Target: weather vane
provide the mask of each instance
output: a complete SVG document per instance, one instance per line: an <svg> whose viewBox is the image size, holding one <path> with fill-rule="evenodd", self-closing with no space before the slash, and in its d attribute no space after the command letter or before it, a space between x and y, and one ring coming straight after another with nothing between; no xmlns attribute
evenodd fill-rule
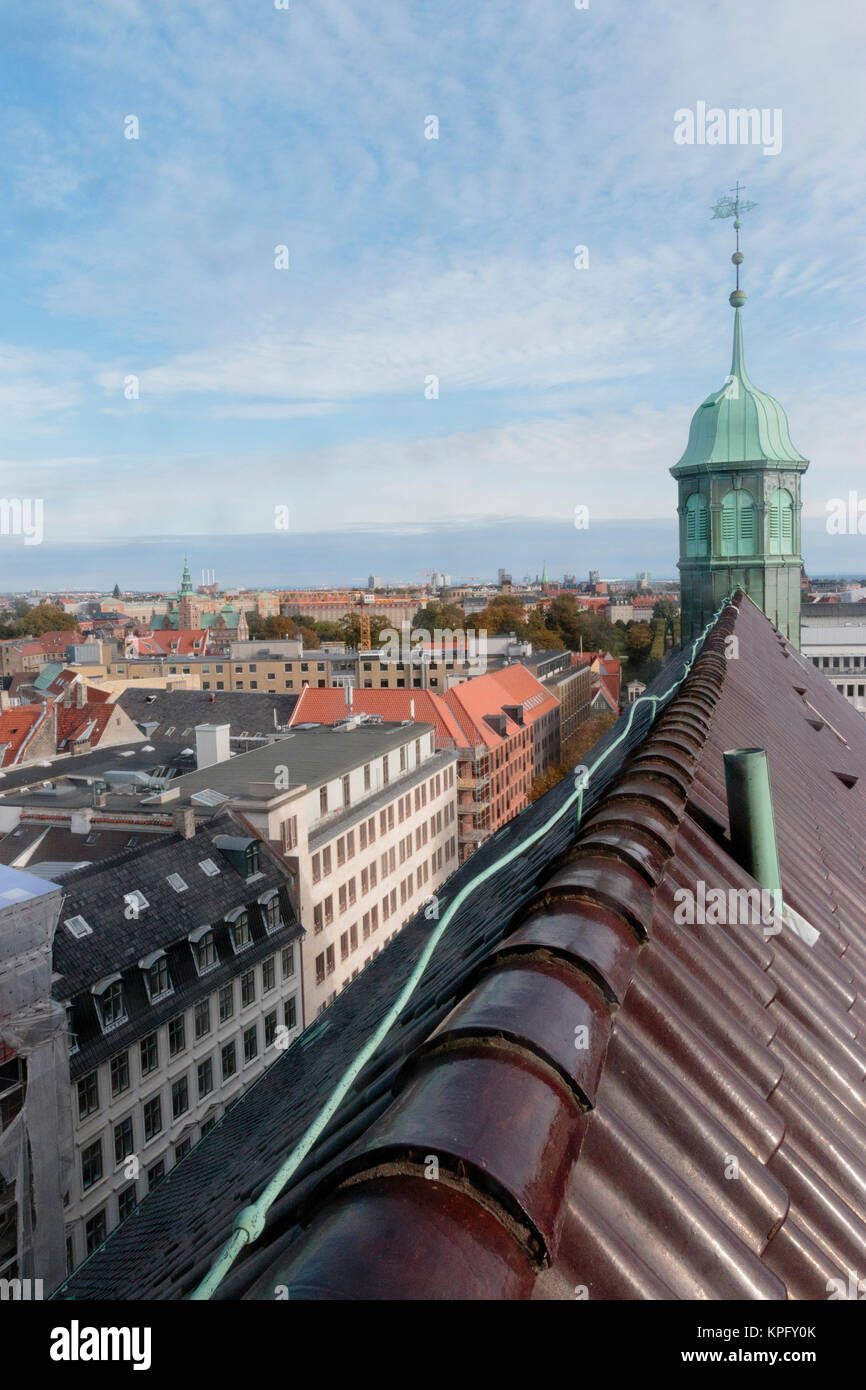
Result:
<svg viewBox="0 0 866 1390"><path fill-rule="evenodd" d="M731 259L736 268L736 287L728 299L734 308L740 308L746 303L746 296L739 286L739 270L744 258L739 245L739 233L741 226L741 216L758 205L754 202L742 199L740 195L744 188L738 181L732 192L735 197L721 196L713 207L713 219L733 217L736 236L736 249Z"/></svg>

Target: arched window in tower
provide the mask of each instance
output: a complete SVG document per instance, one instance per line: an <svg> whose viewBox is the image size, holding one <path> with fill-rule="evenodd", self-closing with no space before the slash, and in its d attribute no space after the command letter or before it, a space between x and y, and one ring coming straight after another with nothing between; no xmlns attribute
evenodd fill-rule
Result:
<svg viewBox="0 0 866 1390"><path fill-rule="evenodd" d="M756 554L756 510L754 500L749 492L743 489L728 492L722 500L721 527L721 552L723 556L749 556Z"/></svg>
<svg viewBox="0 0 866 1390"><path fill-rule="evenodd" d="M794 504L792 495L787 489L779 488L772 494L768 510L768 526L769 554L793 554L793 532Z"/></svg>
<svg viewBox="0 0 866 1390"><path fill-rule="evenodd" d="M708 509L706 500L701 494L693 493L688 498L686 504L686 557L705 557L708 553L709 539Z"/></svg>

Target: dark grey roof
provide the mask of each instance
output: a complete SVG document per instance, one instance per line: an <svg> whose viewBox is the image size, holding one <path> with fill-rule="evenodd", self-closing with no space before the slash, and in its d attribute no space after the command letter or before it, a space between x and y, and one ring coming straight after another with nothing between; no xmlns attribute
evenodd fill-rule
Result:
<svg viewBox="0 0 866 1390"><path fill-rule="evenodd" d="M262 893L285 883L286 871L262 841L261 872L253 882L243 876L214 842L219 836L243 834L247 828L226 812L202 826L188 839L177 833L160 837L148 836L144 843L101 863L77 871L65 884L66 896L54 946L54 968L61 977L56 992L66 998L154 950L167 946L201 925L220 921L226 912L245 905ZM126 918L124 895L135 890L142 893L150 905L135 919ZM77 940L61 923L76 914L84 917L93 932ZM167 879L178 873L188 885L187 891L176 892ZM220 871L212 875L201 869L201 861L211 859Z"/></svg>
<svg viewBox="0 0 866 1390"><path fill-rule="evenodd" d="M149 841L106 862L75 871L64 880L65 895L54 940L53 964L57 975L52 992L59 1001L73 1001L72 1026L80 1047L70 1063L73 1078L105 1059L262 958L302 935L288 888L289 875L278 856L261 841L260 873L245 879L215 842L224 835L237 836L247 828L226 812L186 839L176 834ZM103 1035L90 991L93 984L118 972L123 976L127 1022ZM174 993L153 1004L149 1001L138 962L159 949L167 953ZM187 937L192 930L205 924L213 927L219 964L202 976L197 974ZM251 911L249 923L253 942L239 956L234 952L225 921L227 914L244 907ZM268 934L258 898L275 890L279 892L284 927ZM148 901L137 917L127 917L125 895L137 890ZM84 918L92 933L76 938L65 924L76 915ZM188 887L178 893L167 879L178 874ZM200 865L209 859L220 872L208 875Z"/></svg>
<svg viewBox="0 0 866 1390"><path fill-rule="evenodd" d="M21 824L0 839L0 863L11 865L15 859L31 846L39 842L24 867L32 872L35 866L48 863L54 864L93 863L119 854L127 848L132 838L141 844L141 833L136 828L118 829L105 829L98 826L83 834L74 834L66 827L51 826L46 830L45 824Z"/></svg>
<svg viewBox="0 0 866 1390"><path fill-rule="evenodd" d="M431 924L421 911L245 1093L215 1127L55 1294L55 1298L170 1299L186 1297L202 1278L228 1235L237 1211L258 1194L320 1110L330 1091L376 1027L413 969L429 938ZM574 818L570 813L525 853L501 869L463 904L440 942L415 995L271 1211L266 1233L223 1283L216 1297L237 1298L273 1259L272 1240L295 1227L302 1202L324 1175L392 1101L392 1086L408 1055L425 1040L465 992L469 982L511 927L515 915L534 897L538 883L573 840ZM493 836L438 891L442 911L465 883L539 828L574 791L568 777ZM647 704L635 709L631 728L615 752L595 775L584 799L586 811L602 797L650 726ZM686 659L677 655L650 689L654 692L674 691ZM623 717L595 747L598 754L622 735L626 721Z"/></svg>
<svg viewBox="0 0 866 1390"><path fill-rule="evenodd" d="M273 734L278 726L287 727L299 696L293 694L217 691L160 690L136 685L121 692L117 702L130 718L139 724L157 722L156 738L165 738L165 729L174 726L177 740L182 730L203 723L230 723L232 736L238 736L241 732Z"/></svg>

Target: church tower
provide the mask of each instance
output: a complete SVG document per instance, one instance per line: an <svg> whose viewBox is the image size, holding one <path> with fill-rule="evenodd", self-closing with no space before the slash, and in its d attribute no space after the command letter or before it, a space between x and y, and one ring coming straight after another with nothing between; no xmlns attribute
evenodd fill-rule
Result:
<svg viewBox="0 0 866 1390"><path fill-rule="evenodd" d="M793 446L783 406L753 385L745 370L741 311L747 298L739 286L741 215L755 205L741 200L739 183L733 199L721 199L714 212L715 217L733 216L737 240L732 260L736 268L736 287L728 299L734 310L733 351L730 373L720 389L708 396L693 416L686 451L670 472L678 482L679 496L682 641L684 645L699 635L726 597L740 586L795 646L799 646L800 625L801 527L800 480L809 463Z"/></svg>
<svg viewBox="0 0 866 1390"><path fill-rule="evenodd" d="M198 629L200 620L199 608L188 567L187 561L185 556L181 588L178 595L178 630Z"/></svg>

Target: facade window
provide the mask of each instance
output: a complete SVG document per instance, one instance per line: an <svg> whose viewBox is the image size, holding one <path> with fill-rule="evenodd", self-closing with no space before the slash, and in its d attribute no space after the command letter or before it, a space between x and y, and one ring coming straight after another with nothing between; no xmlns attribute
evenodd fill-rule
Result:
<svg viewBox="0 0 866 1390"><path fill-rule="evenodd" d="M322 852L322 868L323 876L326 876L330 874L332 866L331 847L327 845Z"/></svg>
<svg viewBox="0 0 866 1390"><path fill-rule="evenodd" d="M363 783L364 791L369 791L371 788L371 768L369 764L365 764L363 770Z"/></svg>
<svg viewBox="0 0 866 1390"><path fill-rule="evenodd" d="M114 1126L114 1137L115 1163L119 1164L134 1151L133 1118L129 1116Z"/></svg>
<svg viewBox="0 0 866 1390"><path fill-rule="evenodd" d="M323 905L320 903L315 905L313 911L314 933L317 934L323 930Z"/></svg>
<svg viewBox="0 0 866 1390"><path fill-rule="evenodd" d="M189 1088L187 1075L185 1074L173 1083L171 1089L172 1119L176 1120L189 1109Z"/></svg>
<svg viewBox="0 0 866 1390"><path fill-rule="evenodd" d="M98 1072L95 1070L80 1078L77 1084L79 1119L83 1119L99 1108L98 1083Z"/></svg>
<svg viewBox="0 0 866 1390"><path fill-rule="evenodd" d="M169 1051L170 1057L174 1057L185 1049L185 1015L180 1015L169 1021L168 1027Z"/></svg>
<svg viewBox="0 0 866 1390"><path fill-rule="evenodd" d="M201 1137L203 1138L215 1127L217 1116L213 1115L201 1124Z"/></svg>
<svg viewBox="0 0 866 1390"><path fill-rule="evenodd" d="M235 1075L237 1069L236 1054L236 1045L235 1040L232 1040L221 1048L221 1059L222 1077L224 1081Z"/></svg>
<svg viewBox="0 0 866 1390"><path fill-rule="evenodd" d="M298 839L297 816L292 816L282 823L282 833L283 851L287 853L296 848L298 843Z"/></svg>
<svg viewBox="0 0 866 1390"><path fill-rule="evenodd" d="M102 1026L104 1030L113 1028L126 1020L126 1013L123 992L122 981L118 980L111 983L98 995Z"/></svg>
<svg viewBox="0 0 866 1390"><path fill-rule="evenodd" d="M284 948L281 955L282 976L284 980L294 975L295 971L294 950L294 946L289 946Z"/></svg>
<svg viewBox="0 0 866 1390"><path fill-rule="evenodd" d="M727 557L740 556L750 556L756 554L756 512L754 500L749 492L744 489L737 489L726 494L722 501L721 526L722 555Z"/></svg>
<svg viewBox="0 0 866 1390"><path fill-rule="evenodd" d="M272 1045L276 1036L277 1020L277 1010L272 1010L264 1017L264 1036L266 1048Z"/></svg>
<svg viewBox="0 0 866 1390"><path fill-rule="evenodd" d="M111 1094L114 1098L130 1087L130 1077L128 1052L124 1051L111 1059L110 1066L110 1076Z"/></svg>
<svg viewBox="0 0 866 1390"><path fill-rule="evenodd" d="M165 1164L164 1160L160 1160L147 1169L148 1192L152 1191L165 1175Z"/></svg>
<svg viewBox="0 0 866 1390"><path fill-rule="evenodd" d="M321 877L321 859L318 853L312 856L311 863L312 882L315 884L319 882Z"/></svg>
<svg viewBox="0 0 866 1390"><path fill-rule="evenodd" d="M129 1216L137 1204L137 1185L133 1182L119 1192L117 1197L118 1213L118 1222L121 1223Z"/></svg>
<svg viewBox="0 0 866 1390"><path fill-rule="evenodd" d="M192 1146L192 1140L190 1136L185 1136L175 1147L174 1152L175 1164L180 1163L184 1157L188 1154Z"/></svg>
<svg viewBox="0 0 866 1390"><path fill-rule="evenodd" d="M172 987L167 956L162 955L151 965L147 973L147 983L149 998L153 1001L170 992Z"/></svg>
<svg viewBox="0 0 866 1390"><path fill-rule="evenodd" d="M252 938L250 933L249 914L244 910L230 925L234 951L239 952L252 944Z"/></svg>
<svg viewBox="0 0 866 1390"><path fill-rule="evenodd" d="M214 967L218 962L213 930L207 930L193 945L197 968L200 974Z"/></svg>
<svg viewBox="0 0 866 1390"><path fill-rule="evenodd" d="M387 754L383 757L382 764L383 786L389 785L389 759Z"/></svg>
<svg viewBox="0 0 866 1390"><path fill-rule="evenodd" d="M241 1005L243 1009L255 1001L255 972L251 970L242 975L241 980Z"/></svg>
<svg viewBox="0 0 866 1390"><path fill-rule="evenodd" d="M284 1002L284 1024L288 1030L295 1028L297 1020L296 1001L294 996Z"/></svg>
<svg viewBox="0 0 866 1390"><path fill-rule="evenodd" d="M213 1089L213 1070L212 1059L208 1058L198 1064L197 1071L197 1075L198 1095L200 1099L209 1094Z"/></svg>
<svg viewBox="0 0 866 1390"><path fill-rule="evenodd" d="M266 923L266 928L269 933L277 931L283 925L281 907L278 894L275 894L268 902L265 909Z"/></svg>
<svg viewBox="0 0 866 1390"><path fill-rule="evenodd" d="M218 998L219 1000L219 1020L222 1024L234 1015L234 1003L233 982L231 982L220 989Z"/></svg>
<svg viewBox="0 0 866 1390"><path fill-rule="evenodd" d="M103 1177L102 1151L101 1137L81 1150L82 1189L87 1190Z"/></svg>
<svg viewBox="0 0 866 1390"><path fill-rule="evenodd" d="M792 495L787 489L778 488L772 495L768 509L768 548L770 554L792 554L794 543L793 539L794 525L794 503Z"/></svg>
<svg viewBox="0 0 866 1390"><path fill-rule="evenodd" d="M316 981L317 985L323 983L325 978L324 953L320 953L316 958L315 963Z"/></svg>
<svg viewBox="0 0 866 1390"><path fill-rule="evenodd" d="M709 513L706 499L700 493L693 493L686 501L686 557L705 557L709 552Z"/></svg>
<svg viewBox="0 0 866 1390"><path fill-rule="evenodd" d="M342 776L342 791L343 807L344 809L349 808L351 804L350 781L349 775Z"/></svg>
<svg viewBox="0 0 866 1390"><path fill-rule="evenodd" d="M140 1041L140 1057L141 1075L144 1076L157 1069L158 1065L158 1034L155 1032Z"/></svg>
<svg viewBox="0 0 866 1390"><path fill-rule="evenodd" d="M271 957L262 962L262 992L266 993L275 988L276 982L275 958Z"/></svg>
<svg viewBox="0 0 866 1390"><path fill-rule="evenodd" d="M194 1012L194 1026L195 1038L197 1042L211 1032L210 999L208 998L196 1004Z"/></svg>
<svg viewBox="0 0 866 1390"><path fill-rule="evenodd" d="M107 1230L105 1208L91 1216L85 1224L85 1242L86 1254L90 1255L105 1241Z"/></svg>
<svg viewBox="0 0 866 1390"><path fill-rule="evenodd" d="M145 1144L161 1132L162 1128L161 1097L158 1093L144 1103L143 1111Z"/></svg>
<svg viewBox="0 0 866 1390"><path fill-rule="evenodd" d="M256 1058L258 1054L258 1033L257 1024L253 1024L244 1030L243 1037L244 1059L245 1064L250 1062Z"/></svg>
<svg viewBox="0 0 866 1390"><path fill-rule="evenodd" d="M328 792L327 785L320 788L320 815L326 815L328 808Z"/></svg>
<svg viewBox="0 0 866 1390"><path fill-rule="evenodd" d="M333 974L335 967L335 949L333 945L327 947L326 952L326 971L328 975Z"/></svg>

